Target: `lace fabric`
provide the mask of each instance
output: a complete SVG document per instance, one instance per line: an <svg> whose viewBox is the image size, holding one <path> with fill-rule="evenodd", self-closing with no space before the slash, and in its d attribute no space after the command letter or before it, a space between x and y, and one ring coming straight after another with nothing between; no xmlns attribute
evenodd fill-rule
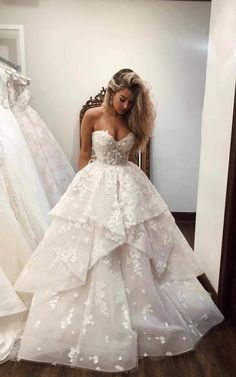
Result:
<svg viewBox="0 0 236 377"><path fill-rule="evenodd" d="M6 73L4 68L0 67L0 105L4 108L9 109L8 95L7 88L7 83L8 77Z"/></svg>
<svg viewBox="0 0 236 377"><path fill-rule="evenodd" d="M17 295L3 270L0 265L0 290L1 294L0 311L0 333L1 337L0 348L0 363L7 361L9 357L16 357L15 346L20 341L16 340L21 333L22 329L22 323L25 313L27 309L23 302L18 295Z"/></svg>
<svg viewBox="0 0 236 377"><path fill-rule="evenodd" d="M98 130L93 132L92 136L93 142L93 147L96 156L96 160L102 163L112 165L119 165L127 163L130 150L129 146L126 142L129 138L134 141L134 134L131 132L125 137L118 141L115 140L113 136L109 134L107 130Z"/></svg>
<svg viewBox="0 0 236 377"><path fill-rule="evenodd" d="M22 327L22 317L25 311L27 310L24 304L13 288L16 279L19 275L25 264L32 252L32 249L27 235L21 225L17 220L14 212L10 204L9 197L9 185L6 179L5 170L3 167L3 157L1 152L0 163L0 215L1 219L0 234L0 334L1 338L0 347L0 363L7 360L8 356L13 352L14 344Z"/></svg>
<svg viewBox="0 0 236 377"><path fill-rule="evenodd" d="M13 203L15 212L19 222L22 220L22 225L29 236L31 238L32 244L37 245L41 239L49 223L49 217L48 215L50 207L43 188L40 181L33 161L29 150L22 135L18 125L11 111L4 109L0 104L0 133L1 149L4 154L4 159L5 173L8 178L12 194L11 199ZM15 196L14 192L18 192L19 201ZM21 212L22 218L19 217Z"/></svg>
<svg viewBox="0 0 236 377"><path fill-rule="evenodd" d="M49 202L52 208L56 204L60 197L64 193L74 177L75 173L61 148L46 125L35 110L29 105L30 97L30 93L29 89L14 84L12 79L8 79L8 94L10 107L15 116L32 155L35 165Z"/></svg>
<svg viewBox="0 0 236 377"><path fill-rule="evenodd" d="M25 305L21 299L14 290L13 285L33 251L41 240L48 225L49 221L48 213L50 208L37 174L32 158L16 120L11 112L9 107L7 87L7 76L0 68L0 216L1 220L0 227L0 339L0 363L6 361L15 348L14 344L18 337L22 329L22 319L27 310Z"/></svg>
<svg viewBox="0 0 236 377"><path fill-rule="evenodd" d="M134 142L133 133L118 142L106 132L95 131L92 136L96 160L78 172L68 189L50 213L52 221L43 239L26 265L15 285L17 290L34 296L19 352L18 358L44 362L63 364L98 371L115 372L129 370L138 366L138 358L148 356L167 357L194 349L199 340L210 328L223 320L223 316L215 305L207 291L201 286L196 277L205 271L177 226L166 204L154 186L137 166L127 159Z"/></svg>

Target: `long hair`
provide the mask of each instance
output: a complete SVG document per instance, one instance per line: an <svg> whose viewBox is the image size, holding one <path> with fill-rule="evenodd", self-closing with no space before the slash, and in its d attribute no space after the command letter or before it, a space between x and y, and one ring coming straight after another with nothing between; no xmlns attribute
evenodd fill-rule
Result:
<svg viewBox="0 0 236 377"><path fill-rule="evenodd" d="M149 89L140 78L137 73L130 69L124 68L126 69L122 69L113 75L107 86L106 91L102 105L106 107L112 106L110 101L112 93L117 93L120 89L126 88L130 90L134 95L134 102L132 106L128 112L124 116L126 121L129 129L135 134L136 141L132 150L135 151L139 149L143 151L148 140L152 135L156 113L154 106L149 93Z"/></svg>

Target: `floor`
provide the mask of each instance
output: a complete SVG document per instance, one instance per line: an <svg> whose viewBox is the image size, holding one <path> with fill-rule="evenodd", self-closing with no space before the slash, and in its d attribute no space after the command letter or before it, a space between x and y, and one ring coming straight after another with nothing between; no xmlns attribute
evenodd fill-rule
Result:
<svg viewBox="0 0 236 377"><path fill-rule="evenodd" d="M144 377L236 377L236 328L227 322L223 323L210 330L203 338L197 346L194 352L187 353L183 355L173 357L159 361L153 361L148 358L140 360L139 365L139 370L135 373L109 373L95 372L79 369L75 369L59 366L54 366L23 361L17 362L8 362L0 366L0 376L3 377L87 377L123 376Z"/></svg>
<svg viewBox="0 0 236 377"><path fill-rule="evenodd" d="M194 240L195 230L195 226L194 222L190 222L186 221L187 222L176 222L178 226L184 235L191 247L194 248Z"/></svg>
<svg viewBox="0 0 236 377"><path fill-rule="evenodd" d="M152 377L236 377L236 328L229 321L225 321L208 332L202 339L197 346L194 352L184 354L159 361L154 361L147 357L139 360L139 370L133 373L109 373L95 372L74 368L35 363L23 361L17 362L8 362L0 366L0 377L89 377L117 376ZM190 223L178 223L178 225L192 247L194 243L194 225Z"/></svg>

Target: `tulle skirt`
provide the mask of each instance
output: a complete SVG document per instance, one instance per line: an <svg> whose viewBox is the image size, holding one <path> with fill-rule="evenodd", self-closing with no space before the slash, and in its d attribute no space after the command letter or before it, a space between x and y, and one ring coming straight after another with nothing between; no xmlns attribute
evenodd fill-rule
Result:
<svg viewBox="0 0 236 377"><path fill-rule="evenodd" d="M100 371L115 372L129 370L138 366L138 358L147 356L166 357L193 350L199 340L209 329L224 319L208 293L200 284L197 277L203 273L204 269L178 227L166 204L156 189L141 170L132 161L124 165L106 165L96 161L79 171L66 192L51 212L53 220L40 244L26 265L15 286L17 290L27 293L32 299L29 315L18 356L21 359L60 364Z"/></svg>

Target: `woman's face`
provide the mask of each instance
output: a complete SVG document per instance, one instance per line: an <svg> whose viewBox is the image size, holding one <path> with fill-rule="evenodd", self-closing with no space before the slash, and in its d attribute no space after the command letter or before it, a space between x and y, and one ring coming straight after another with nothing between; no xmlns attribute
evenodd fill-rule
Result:
<svg viewBox="0 0 236 377"><path fill-rule="evenodd" d="M112 103L114 108L119 115L123 115L129 111L132 106L134 102L134 94L128 88L124 88L120 90L112 95L113 100Z"/></svg>

